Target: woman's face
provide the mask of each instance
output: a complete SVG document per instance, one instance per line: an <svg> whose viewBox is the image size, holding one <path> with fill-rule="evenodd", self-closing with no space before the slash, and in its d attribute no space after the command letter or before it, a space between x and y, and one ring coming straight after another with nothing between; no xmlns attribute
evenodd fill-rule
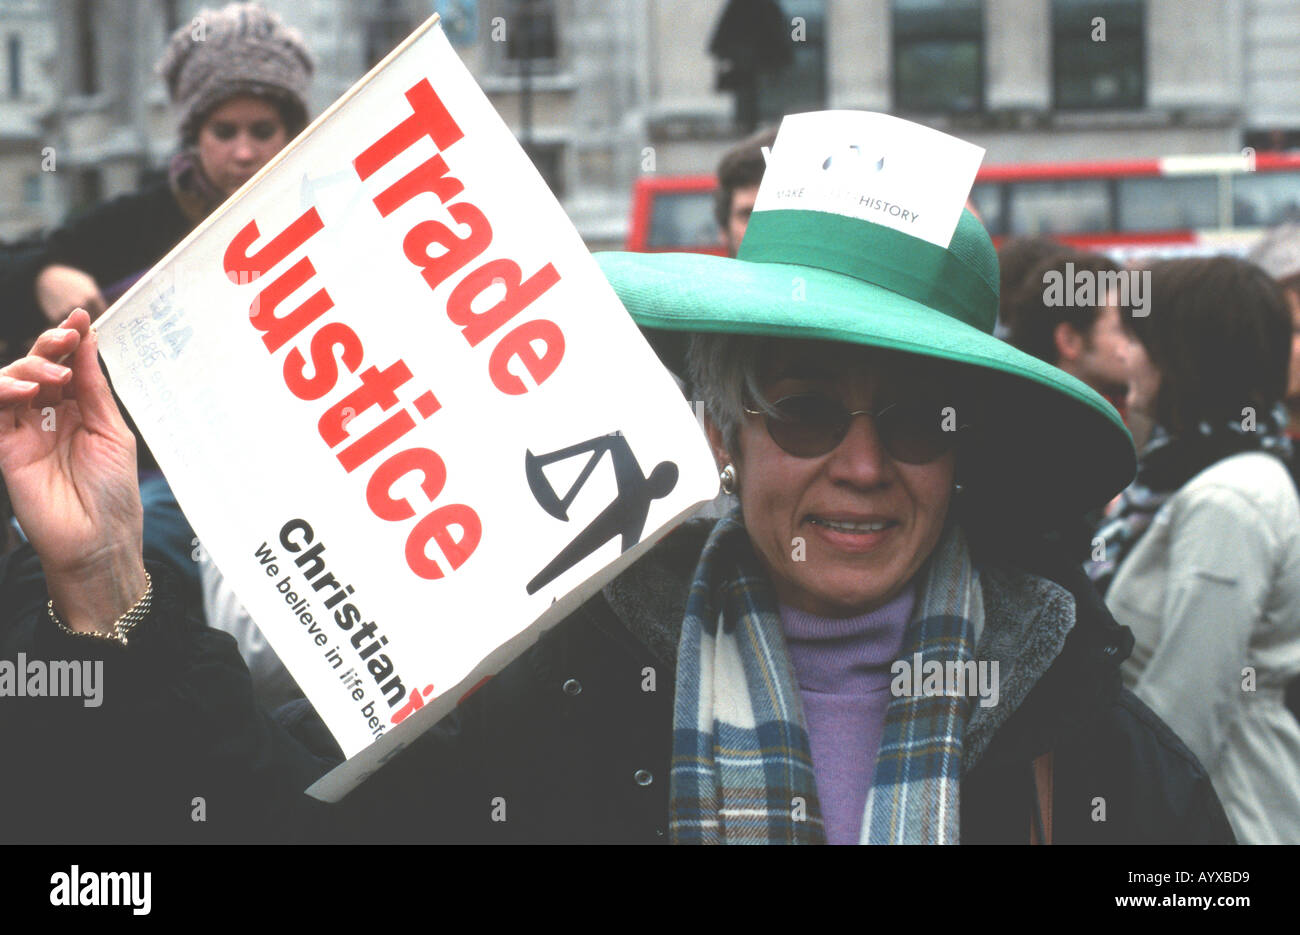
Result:
<svg viewBox="0 0 1300 935"><path fill-rule="evenodd" d="M738 452L727 451L716 428L709 431L720 465L731 462L737 472L738 494L749 535L782 603L820 616L841 617L870 612L895 598L907 587L938 542L946 518L954 482L955 456L951 450L925 465L897 462L883 447L874 416L853 416L846 436L829 453L809 459L788 454L769 436L764 416L746 415L740 428ZM874 410L918 392L937 398L934 368L920 364L917 358L823 342L783 341L766 370L763 389L769 402L796 394L821 393L850 411ZM951 399L960 423L961 400Z"/></svg>
<svg viewBox="0 0 1300 935"><path fill-rule="evenodd" d="M1124 356L1127 370L1128 388L1126 407L1130 413L1135 413L1150 419L1155 418L1155 405L1160 383L1160 373L1151 360L1142 342L1133 335L1129 334Z"/></svg>
<svg viewBox="0 0 1300 935"><path fill-rule="evenodd" d="M1155 425L1157 396L1161 380L1160 372L1152 362L1142 342L1132 332L1126 332L1128 339L1124 352L1128 383L1128 389L1125 406L1125 421L1139 451L1145 446Z"/></svg>
<svg viewBox="0 0 1300 935"><path fill-rule="evenodd" d="M249 96L240 96L231 99L213 111L200 128L198 135L198 156L205 174L227 196L239 188L287 144L287 133L279 112L275 106L264 100Z"/></svg>

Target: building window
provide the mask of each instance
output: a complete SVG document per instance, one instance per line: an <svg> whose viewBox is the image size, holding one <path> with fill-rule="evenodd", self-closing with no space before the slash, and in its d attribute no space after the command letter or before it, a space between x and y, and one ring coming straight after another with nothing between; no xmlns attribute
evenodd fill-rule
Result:
<svg viewBox="0 0 1300 935"><path fill-rule="evenodd" d="M166 37L170 37L180 26L180 13L178 4L178 0L161 0L161 7Z"/></svg>
<svg viewBox="0 0 1300 935"><path fill-rule="evenodd" d="M101 171L97 168L85 168L71 174L72 185L71 198L72 212L84 211L98 204L103 201L103 179Z"/></svg>
<svg viewBox="0 0 1300 935"><path fill-rule="evenodd" d="M1024 182L1015 183L1009 187L1009 233L1016 236L1030 236L1113 231L1115 227L1112 218L1112 202L1110 182L1104 179L1079 179Z"/></svg>
<svg viewBox="0 0 1300 935"><path fill-rule="evenodd" d="M416 25L404 0L381 0L376 10L365 21L365 49L366 67L371 68L383 59L413 31Z"/></svg>
<svg viewBox="0 0 1300 935"><path fill-rule="evenodd" d="M9 35L7 42L7 50L9 85L9 96L16 99L23 94L22 69L22 41L19 35Z"/></svg>
<svg viewBox="0 0 1300 935"><path fill-rule="evenodd" d="M894 104L898 111L961 113L979 112L983 106L984 34L982 0L893 0L894 75Z"/></svg>
<svg viewBox="0 0 1300 935"><path fill-rule="evenodd" d="M781 8L786 15L786 24L793 55L792 64L777 74L765 73L759 77L759 116L762 123L776 123L786 114L825 109L826 84L825 0L783 0Z"/></svg>
<svg viewBox="0 0 1300 935"><path fill-rule="evenodd" d="M554 0L510 0L505 5L505 64L510 71L553 71L559 55L559 44Z"/></svg>
<svg viewBox="0 0 1300 935"><path fill-rule="evenodd" d="M1239 227L1263 227L1300 222L1300 172L1247 173L1232 178L1233 225Z"/></svg>
<svg viewBox="0 0 1300 935"><path fill-rule="evenodd" d="M1248 130L1243 135L1243 145L1259 151L1285 151L1300 150L1300 130L1275 128L1260 130Z"/></svg>
<svg viewBox="0 0 1300 935"><path fill-rule="evenodd" d="M1086 109L1141 108L1144 103L1144 6L1141 0L1052 0L1053 50L1053 84L1056 110Z"/></svg>
<svg viewBox="0 0 1300 935"><path fill-rule="evenodd" d="M42 177L40 173L27 173L23 179L23 204L29 207L38 207L42 201Z"/></svg>
<svg viewBox="0 0 1300 935"><path fill-rule="evenodd" d="M1117 231L1130 232L1205 230L1219 227L1219 180L1215 175L1200 176L1161 176L1124 178L1117 181Z"/></svg>
<svg viewBox="0 0 1300 935"><path fill-rule="evenodd" d="M545 143L529 142L522 144L526 153L556 198L561 200L565 194L563 157L565 148L562 143Z"/></svg>
<svg viewBox="0 0 1300 935"><path fill-rule="evenodd" d="M93 95L100 91L97 42L93 0L77 0L74 10L77 50L77 88L80 94Z"/></svg>
<svg viewBox="0 0 1300 935"><path fill-rule="evenodd" d="M1004 187L996 183L976 183L970 193L970 200L986 229L993 237L1005 234Z"/></svg>

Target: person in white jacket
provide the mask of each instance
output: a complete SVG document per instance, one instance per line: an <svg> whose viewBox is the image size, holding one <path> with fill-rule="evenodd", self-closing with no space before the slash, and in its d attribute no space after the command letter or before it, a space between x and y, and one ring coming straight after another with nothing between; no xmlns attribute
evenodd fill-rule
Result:
<svg viewBox="0 0 1300 935"><path fill-rule="evenodd" d="M1222 258L1173 260L1152 266L1150 315L1128 320L1129 415L1141 456L1137 481L1118 501L1101 533L1117 570L1106 601L1117 620L1132 629L1137 645L1122 669L1126 683L1174 729L1207 769L1240 843L1300 843L1300 725L1283 704L1284 685L1300 671L1300 499L1281 458L1289 456L1282 399L1286 390L1291 323L1284 297L1262 270L1242 260Z"/></svg>
<svg viewBox="0 0 1300 935"><path fill-rule="evenodd" d="M209 626L234 636L252 679L254 695L267 711L274 711L285 704L304 696L301 689L205 550L199 550L198 565L202 591L204 616Z"/></svg>

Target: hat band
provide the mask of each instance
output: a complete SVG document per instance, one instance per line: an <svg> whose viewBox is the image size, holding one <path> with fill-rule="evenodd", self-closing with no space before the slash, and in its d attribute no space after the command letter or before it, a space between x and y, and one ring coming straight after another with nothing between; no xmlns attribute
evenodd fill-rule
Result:
<svg viewBox="0 0 1300 935"><path fill-rule="evenodd" d="M782 209L756 212L751 217L736 258L752 262L794 264L826 270L884 287L987 333L993 332L999 302L995 291L951 251L896 230L856 218L819 211Z"/></svg>

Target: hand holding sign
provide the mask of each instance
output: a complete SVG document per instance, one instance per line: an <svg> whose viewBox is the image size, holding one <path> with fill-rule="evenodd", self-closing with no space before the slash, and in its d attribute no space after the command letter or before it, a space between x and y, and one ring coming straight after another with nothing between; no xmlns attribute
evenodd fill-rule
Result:
<svg viewBox="0 0 1300 935"><path fill-rule="evenodd" d="M51 597L65 622L76 630L106 629L116 618L127 611L146 588L141 552L142 513L136 478L135 441L119 413L97 359L97 342L86 311L76 310L57 328L44 332L28 355L0 371L0 467L19 523L41 559Z"/></svg>

